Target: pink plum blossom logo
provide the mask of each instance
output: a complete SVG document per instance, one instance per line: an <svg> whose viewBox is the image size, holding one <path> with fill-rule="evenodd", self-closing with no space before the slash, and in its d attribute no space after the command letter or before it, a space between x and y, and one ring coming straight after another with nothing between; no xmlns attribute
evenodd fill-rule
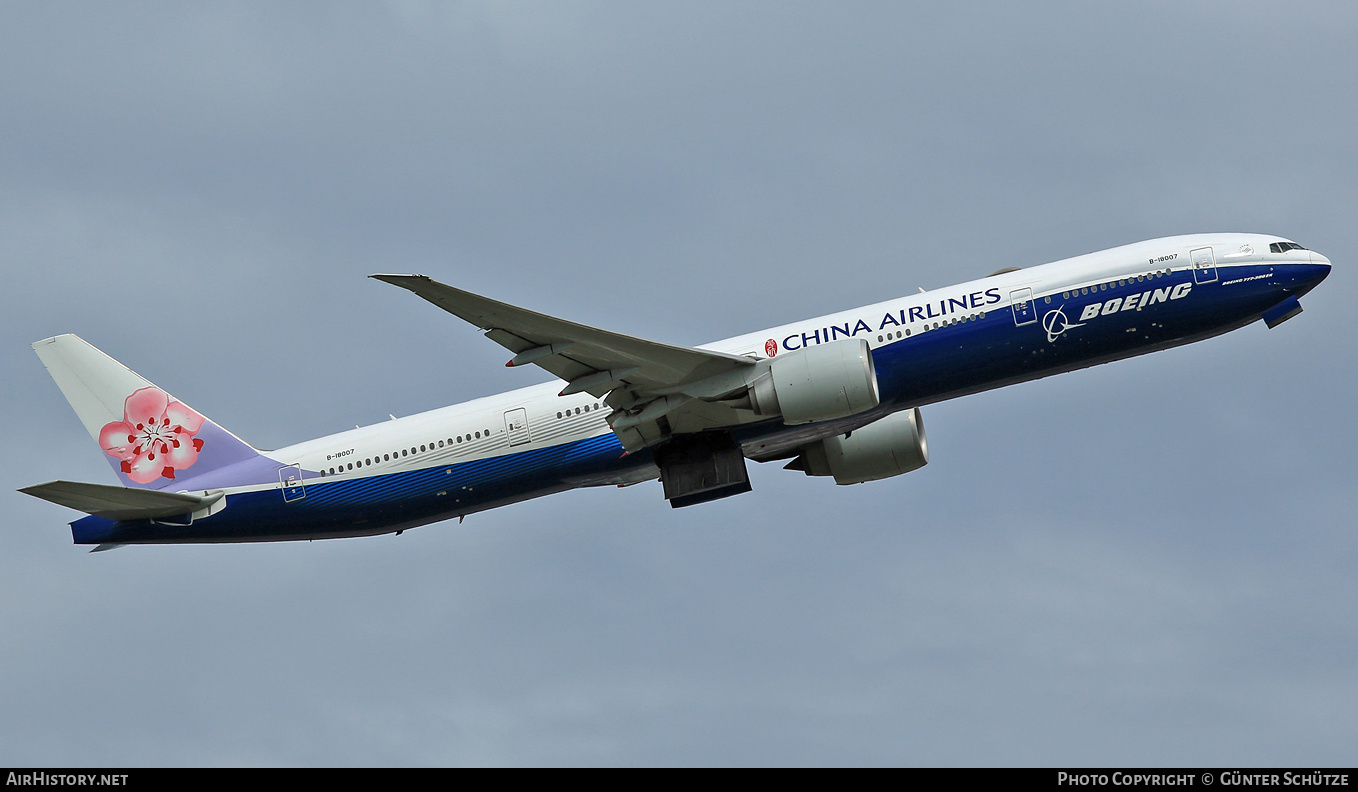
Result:
<svg viewBox="0 0 1358 792"><path fill-rule="evenodd" d="M205 421L204 417L180 402L171 400L165 392L155 387L145 387L134 392L126 399L124 420L112 422L104 426L100 434L100 445L108 454L121 460L121 471L133 481L142 484L149 484L160 478L174 479L177 471L191 467L197 460L204 442L194 437Z"/></svg>

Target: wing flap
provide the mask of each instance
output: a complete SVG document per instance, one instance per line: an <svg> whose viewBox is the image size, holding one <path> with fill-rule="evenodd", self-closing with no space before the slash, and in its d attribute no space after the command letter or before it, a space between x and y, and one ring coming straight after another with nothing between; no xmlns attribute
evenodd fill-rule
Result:
<svg viewBox="0 0 1358 792"><path fill-rule="evenodd" d="M20 492L92 515L112 520L154 519L181 515L209 507L224 496L221 492L206 496L200 496L106 485L58 480L21 488Z"/></svg>

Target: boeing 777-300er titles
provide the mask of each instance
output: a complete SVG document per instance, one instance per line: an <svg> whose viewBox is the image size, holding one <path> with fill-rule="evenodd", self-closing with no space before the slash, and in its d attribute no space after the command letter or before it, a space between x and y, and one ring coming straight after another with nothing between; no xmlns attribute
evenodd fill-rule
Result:
<svg viewBox="0 0 1358 792"><path fill-rule="evenodd" d="M114 469L122 487L53 480L20 491L88 513L71 524L74 541L101 549L128 544L300 540L390 533L577 487L633 484L658 478L672 507L686 506L750 491L745 461L791 460L785 467L847 485L887 478L921 468L928 460L921 405L1206 339L1262 319L1270 329L1302 311L1298 300L1329 275L1329 259L1280 237L1246 234L1203 234L1151 240L1025 269L1006 268L985 278L692 348L644 340L547 316L463 291L419 275L373 275L376 279L404 288L477 327L514 354L507 366L538 365L560 380L266 451L258 450L74 335L51 337L32 346Z"/></svg>

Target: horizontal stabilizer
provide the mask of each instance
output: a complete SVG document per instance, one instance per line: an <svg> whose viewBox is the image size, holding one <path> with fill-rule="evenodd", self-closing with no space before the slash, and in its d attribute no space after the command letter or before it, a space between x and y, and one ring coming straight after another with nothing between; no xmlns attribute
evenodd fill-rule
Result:
<svg viewBox="0 0 1358 792"><path fill-rule="evenodd" d="M152 519L181 515L209 507L222 498L224 493L219 492L208 496L201 496L69 481L53 481L22 488L18 491L105 519L117 520Z"/></svg>

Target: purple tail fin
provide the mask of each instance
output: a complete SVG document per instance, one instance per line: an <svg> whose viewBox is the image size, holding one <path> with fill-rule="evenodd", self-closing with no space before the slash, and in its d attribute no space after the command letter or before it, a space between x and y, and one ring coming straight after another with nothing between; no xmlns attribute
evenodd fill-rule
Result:
<svg viewBox="0 0 1358 792"><path fill-rule="evenodd" d="M246 482L234 474L218 484L222 476L210 475L255 460L272 469L278 466L253 447L75 335L66 334L34 343L33 347L90 434L100 446L122 483L127 487L180 490L192 479L193 490Z"/></svg>

